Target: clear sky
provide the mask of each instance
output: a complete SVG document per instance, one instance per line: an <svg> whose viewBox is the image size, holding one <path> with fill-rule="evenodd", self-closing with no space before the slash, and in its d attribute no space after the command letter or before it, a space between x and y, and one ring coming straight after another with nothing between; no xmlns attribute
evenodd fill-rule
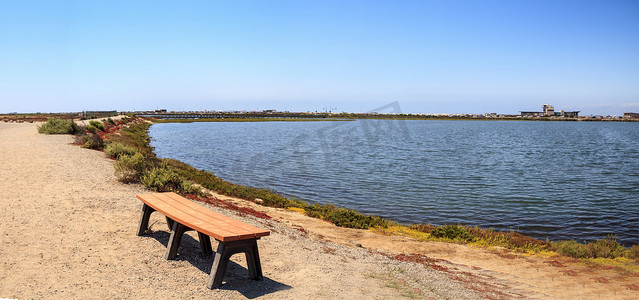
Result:
<svg viewBox="0 0 639 300"><path fill-rule="evenodd" d="M49 112L95 110L142 110L164 108L171 110L261 110L322 111L329 106L339 111L362 112L397 100L403 112L446 113L516 113L520 110L540 110L542 102L554 104L556 110L580 110L585 114L619 114L630 111L639 112L639 1L488 0L468 1L324 1L21 1L0 0L0 112Z"/></svg>

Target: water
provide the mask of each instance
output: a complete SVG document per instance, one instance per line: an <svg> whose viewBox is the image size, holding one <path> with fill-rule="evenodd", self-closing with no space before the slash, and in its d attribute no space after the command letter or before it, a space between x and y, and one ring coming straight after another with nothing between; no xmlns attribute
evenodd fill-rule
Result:
<svg viewBox="0 0 639 300"><path fill-rule="evenodd" d="M331 203L405 223L462 224L506 230L512 229L537 238L591 240L615 234L624 245L639 244L639 123L496 121L427 121L360 120L352 122L279 122L156 124L151 127L152 146L159 157L174 158L214 173L224 179L239 184L271 189L289 196L313 202Z"/></svg>

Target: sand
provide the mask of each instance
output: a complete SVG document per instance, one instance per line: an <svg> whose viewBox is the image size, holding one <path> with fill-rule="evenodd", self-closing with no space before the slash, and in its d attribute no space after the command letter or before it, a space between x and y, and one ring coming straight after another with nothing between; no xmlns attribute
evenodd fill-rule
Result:
<svg viewBox="0 0 639 300"><path fill-rule="evenodd" d="M73 138L67 135L42 135L37 133L36 124L0 123L0 298L126 298L147 299L151 298L294 299L359 299L410 298L457 299L492 298L570 298L633 299L639 295L633 288L639 279L613 270L596 270L574 263L503 253L453 244L414 241L403 237L388 237L366 231L341 228L291 211L262 207L237 199L219 196L241 205L250 206L274 216L276 220L264 220L212 207L214 210L255 226L271 230L272 234L258 241L265 280L250 281L242 255L233 256L222 289L210 290L205 287L213 257L201 254L196 234L191 232L183 239L177 260L168 261L163 258L169 234L164 220L160 214L152 214L153 233L140 237L135 235L142 205L134 194L149 192L139 185L128 185L117 182L113 173L113 161L106 158L103 153L71 145ZM423 264L392 259L419 252Z"/></svg>

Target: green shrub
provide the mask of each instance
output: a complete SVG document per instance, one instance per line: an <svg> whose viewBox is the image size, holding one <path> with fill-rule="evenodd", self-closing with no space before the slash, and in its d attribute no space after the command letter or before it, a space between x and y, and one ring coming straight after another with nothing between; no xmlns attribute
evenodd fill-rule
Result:
<svg viewBox="0 0 639 300"><path fill-rule="evenodd" d="M639 259L639 244L635 245L633 245L628 251L627 257L633 259Z"/></svg>
<svg viewBox="0 0 639 300"><path fill-rule="evenodd" d="M81 147L90 149L99 150L103 148L104 148L104 142L98 135L94 134L90 134L86 136L85 141Z"/></svg>
<svg viewBox="0 0 639 300"><path fill-rule="evenodd" d="M298 199L289 199L284 196L266 189L261 189L234 184L223 180L212 173L200 170L179 161L171 159L163 159L162 162L172 167L184 178L199 184L205 188L225 195L242 198L250 201L254 201L258 198L262 200L261 204L266 206L282 208L293 207L298 207L303 208L308 204Z"/></svg>
<svg viewBox="0 0 639 300"><path fill-rule="evenodd" d="M104 142L100 136L96 134L91 133L87 134L85 130L79 130L76 134L74 144L79 145L84 148L92 149L97 150L104 148ZM84 125L79 128L84 129Z"/></svg>
<svg viewBox="0 0 639 300"><path fill-rule="evenodd" d="M438 227L431 232L431 236L439 238L445 238L453 240L472 241L474 237L465 227L456 225L447 225L442 227Z"/></svg>
<svg viewBox="0 0 639 300"><path fill-rule="evenodd" d="M98 121L92 120L93 121L89 121L89 125L94 127L98 130L104 131L104 124Z"/></svg>
<svg viewBox="0 0 639 300"><path fill-rule="evenodd" d="M177 192L191 194L200 194L201 192L199 188L194 186L189 182L181 177L174 169L166 166L162 166L160 167L156 167L143 174L140 179L140 181L145 187L158 192Z"/></svg>
<svg viewBox="0 0 639 300"><path fill-rule="evenodd" d="M415 230L426 233L430 233L437 228L436 226L429 224L413 224L409 226L409 228Z"/></svg>
<svg viewBox="0 0 639 300"><path fill-rule="evenodd" d="M116 142L111 142L113 143L109 143L105 148L104 151L107 157L116 159L122 155L132 156L133 155L137 152L138 152L136 148L123 145L123 144Z"/></svg>
<svg viewBox="0 0 639 300"><path fill-rule="evenodd" d="M123 182L128 183L139 182L141 176L145 170L147 165L144 157L141 153L137 152L133 155L121 155L116 162L114 166L115 170L115 174L118 179Z"/></svg>
<svg viewBox="0 0 639 300"><path fill-rule="evenodd" d="M38 132L45 134L75 134L78 130L78 126L71 120L67 120L52 118L45 123L38 127Z"/></svg>
<svg viewBox="0 0 639 300"><path fill-rule="evenodd" d="M354 210L337 207L331 204L325 204L323 205L317 204L307 205L303 207L307 215L311 217L318 218L328 221L338 226L350 228L367 229L378 226L381 227L388 227L388 221L376 216L372 216L363 214Z"/></svg>
<svg viewBox="0 0 639 300"><path fill-rule="evenodd" d="M151 160L158 160L155 156L152 151L152 147L149 146L150 139L148 136L148 129L150 126L150 124L145 122L146 123L133 124L118 131L119 135L112 135L108 138L110 142L117 142L127 146L134 147L146 157ZM128 121L132 121L129 118Z"/></svg>
<svg viewBox="0 0 639 300"><path fill-rule="evenodd" d="M88 138L88 135L83 131L79 131L75 136L74 144L79 145L81 146L85 144ZM84 130L84 126L82 126L82 130Z"/></svg>
<svg viewBox="0 0 639 300"><path fill-rule="evenodd" d="M591 258L612 258L621 257L626 249L625 247L617 242L616 236L608 236L607 238L588 243L587 246L591 254Z"/></svg>
<svg viewBox="0 0 639 300"><path fill-rule="evenodd" d="M115 123L113 119L109 117L108 119L107 117L106 123L110 124L111 125L115 125Z"/></svg>
<svg viewBox="0 0 639 300"><path fill-rule="evenodd" d="M85 126L85 129L90 132L92 133L96 133L98 129L94 126L90 124L89 124Z"/></svg>
<svg viewBox="0 0 639 300"><path fill-rule="evenodd" d="M612 258L621 257L625 255L632 255L626 253L632 252L632 248L627 252L625 247L617 242L616 236L608 236L607 238L586 243L583 244L575 241L561 241L553 242L553 245L558 253L562 255L577 258Z"/></svg>
<svg viewBox="0 0 639 300"><path fill-rule="evenodd" d="M590 252L585 245L573 240L568 241L561 241L553 242L553 245L557 252L561 255L576 258L586 258L590 257Z"/></svg>
<svg viewBox="0 0 639 300"><path fill-rule="evenodd" d="M493 229L484 229L477 227L465 227L473 238L473 241L477 241L482 240L492 245L499 245L510 249L539 251L540 250L546 250L551 247L551 243L547 241L543 241L535 238L523 235L517 232L509 231L510 232L501 231L497 231Z"/></svg>

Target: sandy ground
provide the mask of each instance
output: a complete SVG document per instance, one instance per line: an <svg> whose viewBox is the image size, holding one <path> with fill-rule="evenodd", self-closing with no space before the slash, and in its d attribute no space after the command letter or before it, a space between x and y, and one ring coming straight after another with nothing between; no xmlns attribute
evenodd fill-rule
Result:
<svg viewBox="0 0 639 300"><path fill-rule="evenodd" d="M65 298L218 298L335 299L431 298L435 299L512 298L639 299L639 275L615 270L591 268L577 263L548 258L530 257L445 243L420 242L404 237L384 236L367 231L341 228L291 211L262 207L236 199L218 196L241 205L251 206L274 217L276 221L241 216L216 208L212 209L253 225L271 230L272 234L258 241L265 281L248 281L246 265L241 255L234 256L225 278L226 284L218 291L205 288L213 258L200 253L197 235L191 232L183 239L177 260L168 261L163 258L169 234L164 219L157 213L151 218L153 233L142 237L135 236L141 205L134 194L146 192L141 186L117 183L113 174L112 160L106 159L102 153L70 145L73 137L39 135L34 124L0 123L0 298Z"/></svg>

